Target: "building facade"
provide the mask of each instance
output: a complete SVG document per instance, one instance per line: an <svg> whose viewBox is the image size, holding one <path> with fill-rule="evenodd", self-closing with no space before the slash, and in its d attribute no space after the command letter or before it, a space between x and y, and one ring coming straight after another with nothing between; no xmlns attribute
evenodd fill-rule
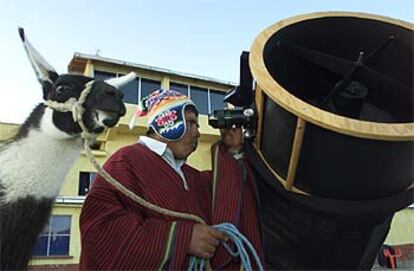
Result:
<svg viewBox="0 0 414 271"><path fill-rule="evenodd" d="M210 145L219 139L219 132L208 125L207 118L208 113L215 109L222 109L225 105L222 101L226 91L234 87L233 83L195 75L105 58L95 55L88 55L76 53L68 65L69 72L83 74L101 79L123 75L131 71L135 71L138 77L122 89L127 109L126 115L122 118L117 126L107 130L98 138L97 142L93 147L93 154L101 165L113 153L121 147L136 142L138 137L146 132L146 118L140 118L134 128L130 131L128 124L136 108L138 101L152 91L159 88L166 88L176 90L190 97L196 104L200 112L200 142L197 151L190 156L188 163L200 170L206 170L211 168L210 153ZM80 256L80 245L79 218L82 206L96 173L94 168L83 152L70 171L67 176L59 197L56 200L49 223L40 234L37 244L33 252L33 258L30 264L32 269L77 269ZM414 244L414 208L408 208L396 214L386 243L392 245ZM17 131L19 125L0 123L0 143L13 136Z"/></svg>

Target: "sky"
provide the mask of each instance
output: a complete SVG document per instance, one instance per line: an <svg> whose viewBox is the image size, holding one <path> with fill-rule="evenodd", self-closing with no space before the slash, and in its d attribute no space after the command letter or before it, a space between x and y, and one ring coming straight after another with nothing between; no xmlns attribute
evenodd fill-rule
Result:
<svg viewBox="0 0 414 271"><path fill-rule="evenodd" d="M0 122L11 123L22 123L36 105L42 101L42 92L19 38L17 28L24 27L27 36L32 44L55 69L59 73L66 73L68 64L76 52L92 55L98 53L103 57L163 68L237 83L239 79L239 58L242 51L249 51L256 36L266 28L279 21L293 16L322 11L346 11L361 12L382 15L414 23L414 0L239 0L58 0L27 1L21 0L0 0Z"/></svg>

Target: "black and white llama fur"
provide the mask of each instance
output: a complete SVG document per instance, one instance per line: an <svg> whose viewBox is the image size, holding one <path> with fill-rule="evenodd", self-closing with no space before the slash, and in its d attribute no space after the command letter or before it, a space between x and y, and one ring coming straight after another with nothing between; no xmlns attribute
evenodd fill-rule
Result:
<svg viewBox="0 0 414 271"><path fill-rule="evenodd" d="M1 237L0 256L0 270L17 270L26 269L39 233L48 221L53 203L61 188L66 175L77 158L82 148L81 128L74 121L71 112L57 112L41 103L32 112L13 139L0 148L0 216L1 224L0 233ZM91 90L83 105L84 109L83 121L89 133L99 134L106 128L114 126L125 113L125 107L122 101L123 95L117 88L134 78L136 74L130 74L123 78L119 78L93 82ZM19 29L21 38L38 78L42 85L45 99L64 103L71 97L78 98L87 83L94 78L72 74L58 75L53 69L28 42L22 29Z"/></svg>

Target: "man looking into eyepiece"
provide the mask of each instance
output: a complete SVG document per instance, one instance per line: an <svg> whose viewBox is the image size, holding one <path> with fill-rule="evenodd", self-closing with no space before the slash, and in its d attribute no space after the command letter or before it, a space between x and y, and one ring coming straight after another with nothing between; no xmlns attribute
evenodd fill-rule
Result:
<svg viewBox="0 0 414 271"><path fill-rule="evenodd" d="M198 112L194 103L182 94L174 91L161 89L152 93L141 102L137 114L149 116L149 129L146 136L141 136L138 143L121 148L103 165L106 171L130 190L154 204L167 209L199 216L209 224L206 225L159 214L142 206L125 196L98 176L84 203L80 221L82 248L80 269L187 269L190 255L211 260L213 268L230 269L239 268L240 264L239 260L228 255L220 243L227 240L225 235L211 226L223 222L233 223L252 243L262 259L260 232L255 190L252 175L244 163L241 151L242 143L241 128L221 130L222 141L213 145L214 171L200 171L186 164L187 157L196 150L199 138Z"/></svg>

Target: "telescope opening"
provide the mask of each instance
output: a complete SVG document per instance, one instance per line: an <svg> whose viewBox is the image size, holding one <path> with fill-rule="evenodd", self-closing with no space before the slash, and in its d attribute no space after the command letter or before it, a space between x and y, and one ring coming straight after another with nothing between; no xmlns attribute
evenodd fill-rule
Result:
<svg viewBox="0 0 414 271"><path fill-rule="evenodd" d="M267 41L263 52L264 62L268 71L281 87L301 100L323 110L339 115L360 120L382 123L408 123L413 122L413 44L414 36L412 30L378 21L351 17L325 17L298 22L285 27L276 33Z"/></svg>

